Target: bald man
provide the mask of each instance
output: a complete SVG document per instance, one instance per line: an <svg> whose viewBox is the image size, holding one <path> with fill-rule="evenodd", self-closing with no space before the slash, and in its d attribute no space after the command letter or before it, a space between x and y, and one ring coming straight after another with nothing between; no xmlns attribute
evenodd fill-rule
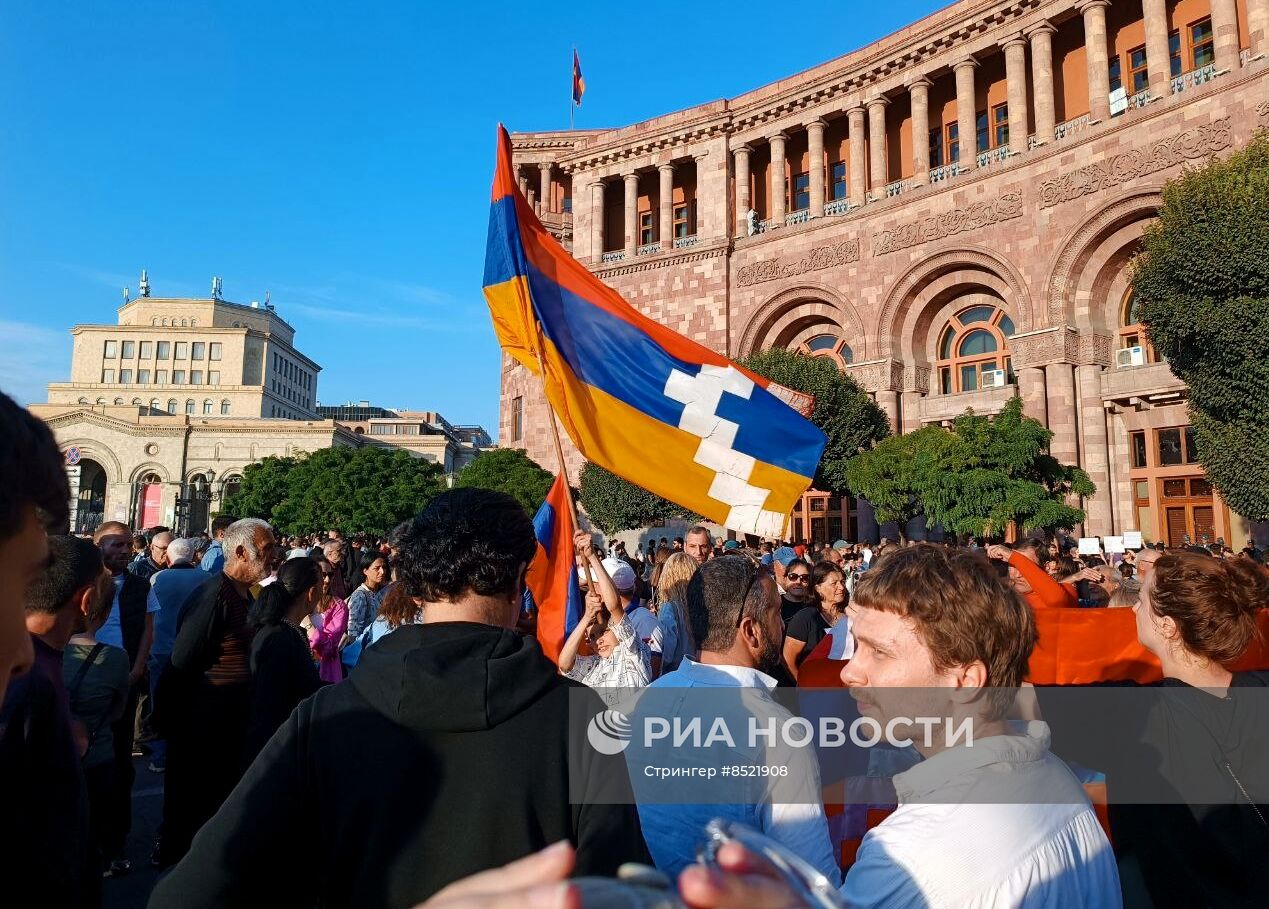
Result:
<svg viewBox="0 0 1269 909"><path fill-rule="evenodd" d="M129 565L128 571L145 581L149 582L153 576L163 569L168 567L170 563L167 553L168 547L174 538L174 534L169 531L160 531L152 536L145 555Z"/></svg>
<svg viewBox="0 0 1269 909"><path fill-rule="evenodd" d="M1144 548L1137 553L1134 561L1136 576L1139 581L1144 584L1146 578L1153 570L1155 562L1165 554L1162 551L1151 548Z"/></svg>

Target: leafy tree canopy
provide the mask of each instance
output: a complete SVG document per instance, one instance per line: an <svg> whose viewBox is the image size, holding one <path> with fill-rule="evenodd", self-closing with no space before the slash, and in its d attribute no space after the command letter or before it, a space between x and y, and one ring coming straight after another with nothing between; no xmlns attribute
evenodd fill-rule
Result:
<svg viewBox="0 0 1269 909"><path fill-rule="evenodd" d="M741 365L788 388L814 396L815 402L810 419L827 435L827 443L814 483L816 488L842 494L852 491L847 478L847 463L854 457L887 437L891 430L885 413L851 377L841 372L830 358L813 357L779 348L758 352L741 361Z"/></svg>
<svg viewBox="0 0 1269 909"><path fill-rule="evenodd" d="M476 487L500 491L512 496L522 505L530 516L535 514L549 492L555 476L540 466L520 449L498 448L481 453L458 474L454 485L461 487Z"/></svg>
<svg viewBox="0 0 1269 909"><path fill-rule="evenodd" d="M693 523L699 518L687 510L628 481L589 461L581 470L578 503L596 527L606 535L661 523L667 520L679 519Z"/></svg>
<svg viewBox="0 0 1269 909"><path fill-rule="evenodd" d="M1160 218L1145 231L1142 254L1134 261L1133 290L1152 345L1190 389L1190 417L1195 430L1199 458L1216 488L1234 511L1252 520L1269 520L1269 352L1269 133L1262 131L1247 147L1224 160L1214 159L1204 168L1188 171L1165 187Z"/></svg>
<svg viewBox="0 0 1269 909"><path fill-rule="evenodd" d="M401 522L415 514L445 487L442 468L438 464L411 456L408 452L368 446L364 448L334 447L293 458L267 458L246 468L239 491L224 503L223 511L241 517L260 517L269 520L280 532L289 534L310 533L333 528L345 532L384 535Z"/></svg>
<svg viewBox="0 0 1269 909"><path fill-rule="evenodd" d="M1068 528L1084 519L1084 512L1067 504L1068 497L1092 495L1096 489L1083 470L1058 462L1046 450L1053 434L1039 422L1022 415L1020 399L1014 397L994 419L968 412L955 420L951 429L931 425L904 436L892 437L854 459L846 470L851 488L874 505L879 522L896 521L901 527L917 514L924 514L928 523L958 534L999 536L1011 522L1025 529Z"/></svg>

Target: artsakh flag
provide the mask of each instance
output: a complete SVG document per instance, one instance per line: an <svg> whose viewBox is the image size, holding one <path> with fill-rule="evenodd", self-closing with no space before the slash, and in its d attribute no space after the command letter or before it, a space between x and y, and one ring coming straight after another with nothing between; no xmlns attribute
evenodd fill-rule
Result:
<svg viewBox="0 0 1269 909"><path fill-rule="evenodd" d="M583 612L583 601L575 568L573 535L575 528L565 477L562 473L556 479L534 519L537 552L526 573L526 585L537 609L537 636L543 650L552 661L558 663L558 656L569 634L573 631Z"/></svg>
<svg viewBox="0 0 1269 909"><path fill-rule="evenodd" d="M532 373L540 375L554 412L582 455L636 485L729 528L766 537L783 537L787 515L813 478L826 443L825 434L778 396L781 387L642 314L597 278L546 231L520 193L513 169L509 136L500 125L485 267L484 292L501 347Z"/></svg>
<svg viewBox="0 0 1269 909"><path fill-rule="evenodd" d="M585 89L585 82L582 74L579 57L575 48L573 54L572 83L572 97L573 103L580 106Z"/></svg>

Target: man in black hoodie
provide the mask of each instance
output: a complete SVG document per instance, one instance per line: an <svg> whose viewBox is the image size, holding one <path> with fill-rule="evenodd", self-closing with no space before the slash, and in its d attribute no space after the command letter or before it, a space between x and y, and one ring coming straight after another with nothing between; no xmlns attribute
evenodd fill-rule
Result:
<svg viewBox="0 0 1269 909"><path fill-rule="evenodd" d="M622 757L608 758L585 746L585 735L569 735L569 696L594 698L594 714L604 709L597 696L559 674L534 640L512 631L520 611L524 574L536 548L532 524L518 503L502 493L472 488L447 491L394 533L398 578L423 609L424 624L401 626L365 652L350 678L305 700L268 744L217 815L199 832L188 855L153 892L150 909L244 906L412 907L459 878L514 860L563 839L576 845L578 875L611 875L623 862L648 860ZM587 791L604 793L596 799L570 805L570 777Z"/></svg>

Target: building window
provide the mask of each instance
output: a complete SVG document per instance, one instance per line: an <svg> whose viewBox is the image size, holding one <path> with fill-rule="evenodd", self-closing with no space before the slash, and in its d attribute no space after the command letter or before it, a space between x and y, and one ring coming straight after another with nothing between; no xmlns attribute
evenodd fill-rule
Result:
<svg viewBox="0 0 1269 909"><path fill-rule="evenodd" d="M80 397L77 403L80 405L87 405L90 403L86 397Z"/></svg>
<svg viewBox="0 0 1269 909"><path fill-rule="evenodd" d="M1181 50L1181 36L1179 31L1174 31L1169 34L1169 58L1170 76L1174 78L1181 75L1183 71L1182 55Z"/></svg>
<svg viewBox="0 0 1269 909"><path fill-rule="evenodd" d="M811 338L799 345L798 351L809 356L821 356L828 357L834 360L840 368L851 363L853 359L853 353L849 345L838 336L830 334L822 334Z"/></svg>
<svg viewBox="0 0 1269 909"><path fill-rule="evenodd" d="M810 189L809 173L794 174L790 185L792 200L791 211L801 211L809 209L810 205L809 187Z"/></svg>
<svg viewBox="0 0 1269 909"><path fill-rule="evenodd" d="M156 347L156 358L162 360L166 360L170 358L170 342L166 341L158 341Z"/></svg>
<svg viewBox="0 0 1269 909"><path fill-rule="evenodd" d="M101 382L104 384L113 384L115 381L115 370L108 368L102 370L102 375Z"/></svg>
<svg viewBox="0 0 1269 909"><path fill-rule="evenodd" d="M108 359L112 359L117 357L117 342L113 340L108 340L104 342L103 358Z"/></svg>
<svg viewBox="0 0 1269 909"><path fill-rule="evenodd" d="M844 161L834 162L831 166L831 199L834 200L846 199L848 195L846 164Z"/></svg>
<svg viewBox="0 0 1269 909"><path fill-rule="evenodd" d="M168 370L156 370L155 375L155 382L159 385L166 385L168 378Z"/></svg>
<svg viewBox="0 0 1269 909"><path fill-rule="evenodd" d="M221 360L222 356L222 342L210 342L208 346L209 359L215 361Z"/></svg>
<svg viewBox="0 0 1269 909"><path fill-rule="evenodd" d="M135 358L135 341L126 340L122 342L121 353L121 358L126 359L131 359Z"/></svg>
<svg viewBox="0 0 1269 909"><path fill-rule="evenodd" d="M204 375L202 370L192 370L190 373L190 385L202 385Z"/></svg>
<svg viewBox="0 0 1269 909"><path fill-rule="evenodd" d="M187 399L185 403L185 413L188 415L194 415L196 405L194 399Z"/></svg>
<svg viewBox="0 0 1269 909"><path fill-rule="evenodd" d="M196 360L201 360L205 359L205 342L192 342L192 348L191 359Z"/></svg>
<svg viewBox="0 0 1269 909"><path fill-rule="evenodd" d="M229 415L230 411L231 405L229 400L222 400L220 404L220 415Z"/></svg>
<svg viewBox="0 0 1269 909"><path fill-rule="evenodd" d="M1141 322L1140 307L1133 294L1130 290L1121 309L1120 320L1120 349L1141 348L1143 359L1147 363L1157 362L1158 358L1152 346L1147 339L1145 327Z"/></svg>
<svg viewBox="0 0 1269 909"><path fill-rule="evenodd" d="M976 152L981 153L990 149L990 141L989 118L988 111L984 110L976 113L975 121L976 137Z"/></svg>
<svg viewBox="0 0 1269 909"><path fill-rule="evenodd" d="M644 212L640 214L640 236L639 245L645 246L653 243L655 239L654 234L653 216L651 212Z"/></svg>
<svg viewBox="0 0 1269 909"><path fill-rule="evenodd" d="M1147 458L1147 450L1146 435L1145 431L1139 430L1130 432L1131 465L1135 469L1142 469L1148 467Z"/></svg>
<svg viewBox="0 0 1269 909"><path fill-rule="evenodd" d="M511 425L511 435L512 441L520 441L523 436L523 396L516 396L512 402Z"/></svg>
<svg viewBox="0 0 1269 909"><path fill-rule="evenodd" d="M1122 87L1122 77L1121 62L1117 54L1112 54L1108 60L1109 83L1110 92L1114 92Z"/></svg>
<svg viewBox="0 0 1269 909"><path fill-rule="evenodd" d="M1184 463L1184 451L1182 443L1182 430L1178 428L1159 429L1156 434L1158 461L1159 466L1176 466Z"/></svg>
<svg viewBox="0 0 1269 909"><path fill-rule="evenodd" d="M151 378L151 371L148 369L139 369L137 372L137 383L143 385L150 384Z"/></svg>
<svg viewBox="0 0 1269 909"><path fill-rule="evenodd" d="M161 401L158 399L151 399L149 403L149 407L152 412L161 412L162 408Z"/></svg>
<svg viewBox="0 0 1269 909"><path fill-rule="evenodd" d="M185 370L174 370L172 374L172 385L185 385Z"/></svg>
<svg viewBox="0 0 1269 909"><path fill-rule="evenodd" d="M205 399L203 402L203 415L212 415L213 411L213 402L209 399Z"/></svg>
<svg viewBox="0 0 1269 909"><path fill-rule="evenodd" d="M188 359L188 348L189 346L187 342L176 342L174 355L175 359Z"/></svg>
<svg viewBox="0 0 1269 909"><path fill-rule="evenodd" d="M177 412L178 403L176 399L169 399L167 403L167 410L169 414L175 415Z"/></svg>
<svg viewBox="0 0 1269 909"><path fill-rule="evenodd" d="M943 128L937 127L929 131L929 162L931 167L941 167L944 163L944 151Z"/></svg>
<svg viewBox="0 0 1269 909"><path fill-rule="evenodd" d="M141 359L152 359L153 355L153 346L154 342L150 341L141 341L139 347L139 355Z"/></svg>
<svg viewBox="0 0 1269 909"><path fill-rule="evenodd" d="M113 405L117 406L121 406L124 402L122 398L117 397L112 401Z"/></svg>
<svg viewBox="0 0 1269 909"><path fill-rule="evenodd" d="M945 128L947 140L946 142L948 155L947 159L948 163L955 163L959 161L959 125L956 121L952 123L947 124Z"/></svg>
<svg viewBox="0 0 1269 909"><path fill-rule="evenodd" d="M1007 104L999 104L992 109L994 147L999 148L1009 145L1009 127L1008 108Z"/></svg>
<svg viewBox="0 0 1269 909"><path fill-rule="evenodd" d="M1211 18L1206 18L1189 26L1192 62L1192 69L1198 69L1215 62L1213 32Z"/></svg>
<svg viewBox="0 0 1269 909"><path fill-rule="evenodd" d="M940 338L938 352L939 386L942 394L954 394L1001 386L1014 381L1007 341L1014 334L1014 326L1010 317L997 307L982 305L963 310L947 323Z"/></svg>
<svg viewBox="0 0 1269 909"><path fill-rule="evenodd" d="M1136 94L1148 88L1149 79L1145 47L1142 46L1128 51L1129 84L1132 94Z"/></svg>
<svg viewBox="0 0 1269 909"><path fill-rule="evenodd" d="M104 398L100 397L96 399L96 405L100 406L104 406L106 402Z"/></svg>
<svg viewBox="0 0 1269 909"><path fill-rule="evenodd" d="M684 204L673 207L673 221L674 237L679 238L687 237L695 234L695 229L693 213L694 204Z"/></svg>
<svg viewBox="0 0 1269 909"><path fill-rule="evenodd" d="M132 384L133 378L133 369L121 369L119 373L119 380L121 384Z"/></svg>
<svg viewBox="0 0 1269 909"><path fill-rule="evenodd" d="M220 372L216 370L212 370L207 372L207 384L217 386L220 384Z"/></svg>

